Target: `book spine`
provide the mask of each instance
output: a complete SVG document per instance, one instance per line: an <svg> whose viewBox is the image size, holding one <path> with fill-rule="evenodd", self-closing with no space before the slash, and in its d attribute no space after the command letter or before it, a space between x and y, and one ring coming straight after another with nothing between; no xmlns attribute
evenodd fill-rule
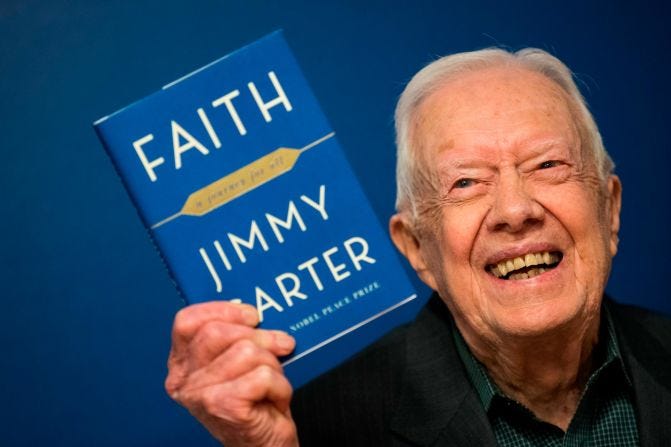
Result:
<svg viewBox="0 0 671 447"><path fill-rule="evenodd" d="M170 278L177 290L180 297L185 305L191 304L179 284L169 262L165 257L160 243L154 235L154 231L151 228L151 224L146 218L141 207L138 202L135 196L135 192L128 183L123 172L120 168L114 154L114 150L111 148L105 135L104 122L93 126L95 131L99 138L103 143L105 150L113 165L117 175L126 190L136 212L145 228L153 247L158 254L164 266L167 270Z"/></svg>

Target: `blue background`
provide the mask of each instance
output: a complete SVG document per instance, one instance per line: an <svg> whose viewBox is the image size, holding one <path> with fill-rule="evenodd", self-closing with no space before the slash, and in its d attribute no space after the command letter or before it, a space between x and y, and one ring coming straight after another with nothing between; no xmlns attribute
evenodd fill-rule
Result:
<svg viewBox="0 0 671 447"><path fill-rule="evenodd" d="M398 1L360 2L70 1L2 0L0 4L0 184L2 211L0 222L0 275L3 286L0 319L0 387L3 397L0 437L3 445L138 446L216 445L185 411L169 401L162 389L172 318L181 302L92 128L92 121L152 92L159 87L281 26L382 222L393 210L393 106L406 80L434 56L500 44L514 48L537 46L554 52L576 72L625 186L620 250L608 290L619 299L671 313L666 287L669 234L669 108L671 69L669 5L662 3L564 1L541 5L538 1L402 2Z"/></svg>

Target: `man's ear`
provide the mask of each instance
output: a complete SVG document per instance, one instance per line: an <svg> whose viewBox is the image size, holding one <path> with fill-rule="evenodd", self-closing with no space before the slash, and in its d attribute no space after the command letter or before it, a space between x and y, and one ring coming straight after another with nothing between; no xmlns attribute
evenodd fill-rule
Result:
<svg viewBox="0 0 671 447"><path fill-rule="evenodd" d="M414 227L405 213L397 213L391 217L389 224L390 235L394 244L410 263L422 281L434 290L438 290L434 275L429 268L425 258L426 254L422 247L420 240L416 235Z"/></svg>
<svg viewBox="0 0 671 447"><path fill-rule="evenodd" d="M615 256L617 252L619 239L618 235L620 227L620 215L622 199L622 186L619 177L615 175L610 175L608 182L608 200L610 216L610 246L611 256Z"/></svg>

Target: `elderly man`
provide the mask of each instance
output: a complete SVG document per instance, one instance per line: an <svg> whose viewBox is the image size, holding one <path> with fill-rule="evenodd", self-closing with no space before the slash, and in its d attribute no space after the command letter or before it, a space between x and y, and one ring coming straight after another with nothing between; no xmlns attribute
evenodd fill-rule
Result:
<svg viewBox="0 0 671 447"><path fill-rule="evenodd" d="M190 410L216 438L229 445L337 445L662 445L671 438L671 326L669 320L604 299L604 290L618 243L621 185L592 118L568 70L559 60L541 50L529 49L513 53L492 49L443 57L423 69L410 81L397 106L398 185L397 214L389 221L392 239L423 281L436 292L414 324L396 330L337 369L305 386L294 395L275 357L290 352L294 341L284 333L254 329L257 320L252 307L227 303L199 304L181 311L176 318L166 387L171 396Z"/></svg>

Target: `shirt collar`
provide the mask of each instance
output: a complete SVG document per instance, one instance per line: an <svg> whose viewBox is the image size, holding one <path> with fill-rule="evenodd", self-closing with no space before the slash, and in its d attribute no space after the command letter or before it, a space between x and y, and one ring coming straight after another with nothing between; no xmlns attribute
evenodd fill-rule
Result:
<svg viewBox="0 0 671 447"><path fill-rule="evenodd" d="M468 378L474 387L485 410L488 411L495 396L507 397L490 378L484 365L477 360L473 355L455 324L451 323L455 326L452 331L458 354L465 368ZM617 339L613 321L608 306L604 304L602 308L601 325L601 335L599 343L594 351L597 355L597 361L601 362L591 375L587 384L587 388L599 377L601 372L614 363L621 371L628 385L632 387L632 383L625 369ZM599 351L603 354L598 355Z"/></svg>

